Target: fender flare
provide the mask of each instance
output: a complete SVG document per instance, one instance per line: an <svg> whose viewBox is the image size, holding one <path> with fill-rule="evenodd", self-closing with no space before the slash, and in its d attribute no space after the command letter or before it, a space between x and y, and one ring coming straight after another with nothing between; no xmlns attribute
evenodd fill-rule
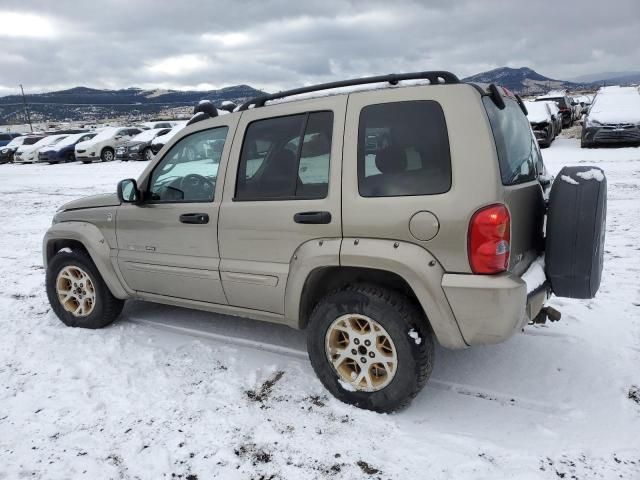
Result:
<svg viewBox="0 0 640 480"><path fill-rule="evenodd" d="M123 299L131 298L131 296L125 289L111 261L111 248L99 229L94 225L88 222L72 221L67 222L63 222L52 225L46 233L43 239L43 259L45 270L50 260L50 255L58 252L51 252L50 246L54 241L61 240L72 240L81 243L87 251L106 284L111 292L116 298Z"/></svg>
<svg viewBox="0 0 640 480"><path fill-rule="evenodd" d="M391 272L405 280L415 294L423 309L436 337L441 345L446 348L459 349L467 347L458 324L442 287L442 280L445 272L439 262L425 249L412 243L381 239L343 238L345 239L316 239L302 244L296 251L292 259L285 294L285 323L295 328L300 328L300 305L302 293L307 279L315 269L326 267L357 267Z"/></svg>

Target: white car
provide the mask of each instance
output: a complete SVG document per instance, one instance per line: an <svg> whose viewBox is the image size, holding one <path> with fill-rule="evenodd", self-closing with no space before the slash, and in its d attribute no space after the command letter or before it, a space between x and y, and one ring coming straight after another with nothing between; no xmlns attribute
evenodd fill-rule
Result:
<svg viewBox="0 0 640 480"><path fill-rule="evenodd" d="M50 135L43 138L37 142L31 145L23 145L17 149L14 155L14 163L34 163L38 162L38 156L39 152L42 148L54 145L69 135L67 134L58 134L56 135Z"/></svg>
<svg viewBox="0 0 640 480"><path fill-rule="evenodd" d="M154 155L158 153L167 142L170 139L186 126L186 121L182 122L178 122L168 133L158 136L153 139L151 143L151 149Z"/></svg>
<svg viewBox="0 0 640 480"><path fill-rule="evenodd" d="M173 121L152 121L150 122L143 122L137 126L144 129L172 128L179 122Z"/></svg>
<svg viewBox="0 0 640 480"><path fill-rule="evenodd" d="M76 159L85 163L90 163L97 160L105 162L114 160L116 148L120 145L129 141L136 135L142 132L141 128L125 127L107 127L99 132L96 136L89 140L76 144L75 149L75 155Z"/></svg>

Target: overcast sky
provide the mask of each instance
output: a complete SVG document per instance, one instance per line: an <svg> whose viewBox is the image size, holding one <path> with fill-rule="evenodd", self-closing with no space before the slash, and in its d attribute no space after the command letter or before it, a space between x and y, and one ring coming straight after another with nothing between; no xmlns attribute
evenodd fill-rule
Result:
<svg viewBox="0 0 640 480"><path fill-rule="evenodd" d="M374 1L232 0L120 0L100 1L0 0L0 95L16 93L19 82L31 93L81 85L100 88L140 87L145 88L208 89L243 83L270 91L312 83L364 75L446 68L461 77L501 66L528 66L551 78L566 79L593 72L640 70L640 0L582 0L452 1L442 0L415 2L399 0Z"/></svg>

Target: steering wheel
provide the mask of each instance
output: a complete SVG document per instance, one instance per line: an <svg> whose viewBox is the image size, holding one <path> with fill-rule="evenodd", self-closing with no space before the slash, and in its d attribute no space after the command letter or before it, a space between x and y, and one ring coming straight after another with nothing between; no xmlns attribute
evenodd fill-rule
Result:
<svg viewBox="0 0 640 480"><path fill-rule="evenodd" d="M202 197L209 198L212 196L215 187L213 183L204 176L197 174L189 174L181 179L180 185L181 189L184 193L185 200L190 198L194 200L197 199L201 199Z"/></svg>

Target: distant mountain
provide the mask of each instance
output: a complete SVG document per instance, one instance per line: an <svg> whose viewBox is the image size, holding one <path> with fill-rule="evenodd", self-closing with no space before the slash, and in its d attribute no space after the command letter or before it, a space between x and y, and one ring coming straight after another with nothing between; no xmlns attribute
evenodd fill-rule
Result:
<svg viewBox="0 0 640 480"><path fill-rule="evenodd" d="M146 90L135 88L112 90L95 89L81 86L59 91L37 94L25 95L33 121L92 121L109 118L128 116L135 118L145 118L181 107L192 107L202 99L212 100L217 105L226 100L238 103L265 93L247 85L237 85L216 90L206 91ZM7 123L24 122L24 115L22 97L18 95L0 97L0 124Z"/></svg>
<svg viewBox="0 0 640 480"><path fill-rule="evenodd" d="M616 72L603 72L579 76L571 80L578 82L595 82L599 83L606 82L607 84L634 83L640 83L640 71L620 71Z"/></svg>
<svg viewBox="0 0 640 480"><path fill-rule="evenodd" d="M473 75L462 80L464 81L483 83L495 83L505 87L516 93L525 94L535 94L544 93L550 90L590 88L592 84L588 82L572 82L553 79L546 77L527 67L518 68L503 67Z"/></svg>

